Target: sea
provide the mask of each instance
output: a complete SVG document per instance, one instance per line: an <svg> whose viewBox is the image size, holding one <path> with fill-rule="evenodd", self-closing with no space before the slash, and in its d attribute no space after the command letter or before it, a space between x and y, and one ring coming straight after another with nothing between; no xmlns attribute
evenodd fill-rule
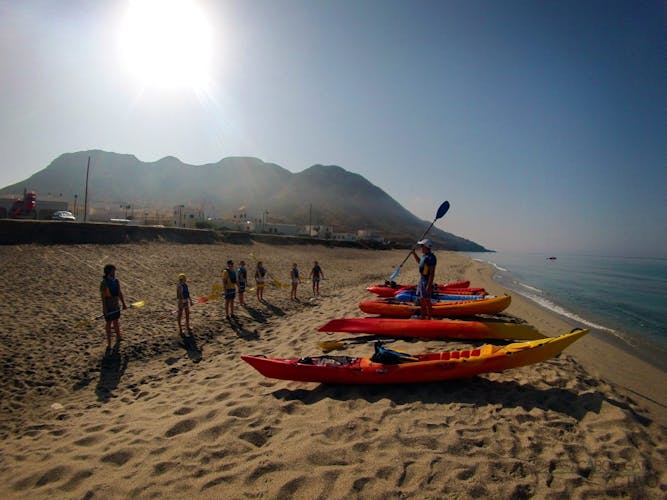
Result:
<svg viewBox="0 0 667 500"><path fill-rule="evenodd" d="M658 368L667 371L667 259L608 257L577 255L560 255L526 254L501 252L467 253L472 259L491 264L495 270L494 280L508 289L563 317L570 325L587 327L598 334L640 356Z"/></svg>

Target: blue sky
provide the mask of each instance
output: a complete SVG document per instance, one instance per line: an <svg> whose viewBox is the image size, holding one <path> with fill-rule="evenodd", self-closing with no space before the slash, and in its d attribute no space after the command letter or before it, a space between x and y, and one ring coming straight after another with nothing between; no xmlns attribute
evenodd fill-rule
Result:
<svg viewBox="0 0 667 500"><path fill-rule="evenodd" d="M207 19L212 51L206 85L162 88L130 71L118 50L119 36L129 1L0 1L0 152L0 186L17 182L42 169L61 153L92 149L134 154L145 162L172 155L189 164L213 163L227 156L254 156L297 173L314 164L334 164L366 177L414 213L430 222L443 199L453 207L436 226L495 250L667 257L667 36L667 9L661 1L533 1L251 0L194 2Z"/></svg>

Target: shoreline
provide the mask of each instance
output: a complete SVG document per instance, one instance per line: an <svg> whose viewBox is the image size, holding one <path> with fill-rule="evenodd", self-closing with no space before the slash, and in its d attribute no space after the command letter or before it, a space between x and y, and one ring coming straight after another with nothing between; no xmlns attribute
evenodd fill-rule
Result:
<svg viewBox="0 0 667 500"><path fill-rule="evenodd" d="M513 295L519 295L550 314L558 316L573 327L587 327L593 335L617 348L630 353L634 356L650 364L655 368L663 372L667 372L666 346L654 339L637 333L631 333L619 327L611 327L605 324L603 319L591 319L585 311L573 312L568 306L556 303L551 299L546 300L554 307L547 306L535 299L528 293L521 290L522 285L530 290L531 286L521 283L516 277L512 278L513 273L493 262L475 257L469 253L464 253L474 261L491 266L493 270L493 280ZM514 286L504 282L509 279L520 286ZM564 312L559 312L559 308Z"/></svg>
<svg viewBox="0 0 667 500"><path fill-rule="evenodd" d="M323 335L315 330L330 319L363 316L357 303L370 297L364 287L385 281L407 252L330 248L309 245L132 243L117 245L1 246L0 300L13 306L0 309L0 436L0 493L9 498L126 498L131 496L176 498L260 496L272 498L443 498L467 492L468 497L629 496L661 498L667 490L667 407L661 392L665 374L588 334L556 358L521 368L443 383L384 386L337 386L266 379L240 360L242 353L281 357L316 355ZM186 345L178 336L174 314L176 274L186 272L193 297L211 295L226 258L245 259L252 270L252 251L281 282L287 282L292 262L297 262L305 278L316 259L324 269L321 298L313 297L307 278L299 288L299 301L289 301L289 290L268 288L262 305L250 291L235 323L224 319L224 305L214 299L191 308L195 339ZM122 312L123 342L108 354L100 322L80 329L73 325L98 314L101 268L110 261L116 265L127 303L145 299L146 306ZM505 290L494 281L490 267L457 253L439 252L439 282L467 280L497 295ZM571 330L563 320L514 295L508 313L552 336ZM458 342L396 342L396 349L412 352L458 349ZM372 350L371 344L359 344L331 354L366 357ZM404 266L399 282L416 282L416 266ZM32 298L17 304L17 295Z"/></svg>
<svg viewBox="0 0 667 500"><path fill-rule="evenodd" d="M590 328L590 332L588 336L570 347L566 352L571 353L586 367L594 370L596 374L624 388L629 392L644 399L654 415L663 425L667 425L667 395L663 390L667 385L667 372L641 356L641 352L621 339ZM471 270L467 277L474 276L488 290L495 290L495 293L509 293L512 297L512 303L506 311L532 323L543 333L550 336L558 335L556 328L560 327L563 334L569 328L578 327L575 320L544 307L532 300L508 289L494 279L495 270L492 264L471 259L481 270ZM542 311L542 315L531 310ZM495 288L491 288L488 283L492 283ZM533 319L528 320L526 316ZM647 384L648 379L651 383Z"/></svg>

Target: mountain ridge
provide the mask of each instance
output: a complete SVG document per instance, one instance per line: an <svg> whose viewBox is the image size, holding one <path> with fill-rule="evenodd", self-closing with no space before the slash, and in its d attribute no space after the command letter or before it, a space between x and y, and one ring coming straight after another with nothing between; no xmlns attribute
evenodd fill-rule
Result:
<svg viewBox="0 0 667 500"><path fill-rule="evenodd" d="M252 219L268 211L273 222L301 224L333 225L337 232L355 232L360 229L374 230L383 235L385 239L403 242L415 241L429 222L416 217L380 188L360 175L337 165L315 164L298 173L293 173L274 163L267 163L258 158L235 156L202 165L190 165L173 156L166 156L154 162L143 162L131 154L93 150L61 154L45 168L25 180L0 189L0 194L21 193L25 187L38 193L52 192L84 195L87 158L91 159L89 199L98 203L123 204L145 207L170 207L185 204L219 215L238 211L242 206ZM433 227L429 237L441 248L462 251L488 251L479 244Z"/></svg>

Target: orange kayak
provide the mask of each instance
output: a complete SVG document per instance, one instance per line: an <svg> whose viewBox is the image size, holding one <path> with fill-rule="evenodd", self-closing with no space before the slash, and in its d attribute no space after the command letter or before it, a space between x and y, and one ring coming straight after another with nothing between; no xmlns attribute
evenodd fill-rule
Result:
<svg viewBox="0 0 667 500"><path fill-rule="evenodd" d="M497 372L541 362L558 354L589 331L585 329L578 329L570 333L556 337L511 344L503 346L486 345L473 349L412 355L386 349L380 353L376 344L376 355L372 358L362 358L343 356L322 356L288 359L269 358L262 356L241 356L242 359L266 377L285 380L342 384L388 384L433 382L451 379L472 377L484 373ZM382 358L382 362L374 361Z"/></svg>
<svg viewBox="0 0 667 500"><path fill-rule="evenodd" d="M432 306L432 313L433 317L460 317L471 316L479 314L489 314L498 313L506 309L511 304L511 297L508 295L504 295L468 301L450 301L434 302ZM420 306L410 303L402 302L386 298L360 302L359 307L363 312L380 316L409 318L420 312Z"/></svg>
<svg viewBox="0 0 667 500"><path fill-rule="evenodd" d="M525 324L490 321L468 321L453 319L434 319L430 320L397 318L365 317L363 318L347 318L333 319L317 330L321 332L343 332L353 334L370 334L398 338L438 339L462 339L535 340L547 337L530 325Z"/></svg>

